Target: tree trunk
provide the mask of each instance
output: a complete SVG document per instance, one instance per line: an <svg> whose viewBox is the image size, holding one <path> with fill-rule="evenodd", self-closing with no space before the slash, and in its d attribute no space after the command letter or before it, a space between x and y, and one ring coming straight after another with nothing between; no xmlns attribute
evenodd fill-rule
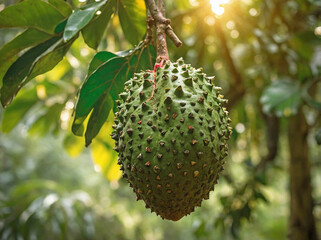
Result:
<svg viewBox="0 0 321 240"><path fill-rule="evenodd" d="M294 116L289 119L288 137L290 153L290 193L291 197L290 210L290 220L289 239L294 240L318 240L313 212L313 205L311 185L310 174L310 166L308 154L308 148L307 137L309 129L302 111L300 108L298 115Z"/></svg>

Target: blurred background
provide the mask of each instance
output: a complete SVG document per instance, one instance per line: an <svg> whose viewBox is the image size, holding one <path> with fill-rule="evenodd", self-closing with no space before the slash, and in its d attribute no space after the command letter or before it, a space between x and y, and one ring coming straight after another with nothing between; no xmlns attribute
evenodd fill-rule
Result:
<svg viewBox="0 0 321 240"><path fill-rule="evenodd" d="M9 107L0 109L1 122L0 143L0 239L106 239L110 240L131 239L157 240L162 239L256 239L269 240L286 239L297 230L293 224L297 216L304 216L310 228L321 235L321 103L321 0L180 0L176 1L165 1L168 16L171 20L173 28L185 45L178 49L168 40L169 54L172 61L182 57L194 67L203 67L207 75L215 75L216 84L223 88L232 120L233 131L225 171L210 199L206 201L193 213L177 222L166 221L146 210L142 201L136 202L135 195L121 176L117 161L117 154L112 150L114 142L110 137L113 114L109 114L108 120L90 146L85 148L85 138L73 136L70 129L78 90L86 76L89 64L96 52L85 44L82 36L76 40L62 61L51 71L37 77L23 88ZM132 48L122 32L117 15L113 15L97 51L107 50L115 52ZM20 33L22 29L0 29L0 47ZM19 1L15 0L1 0L0 10ZM74 7L79 7L87 1L67 0ZM295 204L300 194L307 203ZM5 72L0 72L1 80Z"/></svg>

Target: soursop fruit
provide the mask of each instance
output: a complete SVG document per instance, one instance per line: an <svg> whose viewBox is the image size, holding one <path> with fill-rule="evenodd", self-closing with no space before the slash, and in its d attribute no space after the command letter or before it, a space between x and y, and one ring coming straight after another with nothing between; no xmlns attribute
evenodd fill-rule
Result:
<svg viewBox="0 0 321 240"><path fill-rule="evenodd" d="M211 77L207 77L200 69L196 69L184 63L181 58L176 62L166 61L164 65L153 72L149 71L139 73L125 83L125 92L120 94L121 100L117 102L119 111L116 115L112 137L116 142L115 150L120 154L118 162L123 172L123 177L127 179L137 196L137 200L143 199L147 207L163 218L175 221L192 212L196 206L200 206L203 199L208 199L210 191L213 190L223 168L224 160L228 153L227 141L232 133L229 125L230 119L226 110L222 105L227 101L219 94L220 88L215 86Z"/></svg>

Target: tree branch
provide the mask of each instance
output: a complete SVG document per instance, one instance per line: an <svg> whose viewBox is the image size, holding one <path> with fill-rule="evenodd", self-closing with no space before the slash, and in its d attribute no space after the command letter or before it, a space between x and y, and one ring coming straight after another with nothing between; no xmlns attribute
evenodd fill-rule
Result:
<svg viewBox="0 0 321 240"><path fill-rule="evenodd" d="M230 86L230 87L229 91L225 94L227 99L229 99L227 106L229 109L241 99L245 93L245 88L243 79L241 75L237 69L231 55L229 47L227 45L227 41L225 37L223 29L221 27L221 23L218 18L216 20L215 27L217 35L220 41L226 63L232 76L234 81Z"/></svg>
<svg viewBox="0 0 321 240"><path fill-rule="evenodd" d="M279 118L274 115L268 115L262 112L263 118L264 121L266 126L266 130L267 146L268 152L266 156L262 157L260 162L257 166L256 168L257 172L264 171L268 163L273 162L277 155L278 151L279 137L280 131L280 122Z"/></svg>
<svg viewBox="0 0 321 240"><path fill-rule="evenodd" d="M157 0L157 6L164 18L165 17L166 19L166 11L164 3L164 0Z"/></svg>
<svg viewBox="0 0 321 240"><path fill-rule="evenodd" d="M157 42L157 62L159 62L163 59L168 59L168 54L166 40L166 35L172 40L177 47L181 47L182 43L176 35L170 25L170 20L164 17L165 13L164 3L163 0L158 0L158 5L157 7L154 0L145 0L145 3L150 12L151 15L154 20L156 28Z"/></svg>
<svg viewBox="0 0 321 240"><path fill-rule="evenodd" d="M147 28L145 40L144 39L145 44L147 44L152 43L153 45L153 33L154 19L150 16L148 16L146 21L147 23Z"/></svg>
<svg viewBox="0 0 321 240"><path fill-rule="evenodd" d="M156 28L157 48L157 57L156 61L159 62L161 62L164 58L166 61L169 57L167 47L166 38L166 34L165 34L167 23L168 25L170 21L164 17L166 13L163 0L158 0L157 3L157 9L159 16L160 16L165 19L161 21L163 22L158 22L156 19Z"/></svg>

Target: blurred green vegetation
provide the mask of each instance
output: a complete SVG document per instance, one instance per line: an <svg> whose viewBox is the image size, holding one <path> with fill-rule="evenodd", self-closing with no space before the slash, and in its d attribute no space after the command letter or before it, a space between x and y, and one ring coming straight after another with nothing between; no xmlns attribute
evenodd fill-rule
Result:
<svg viewBox="0 0 321 240"><path fill-rule="evenodd" d="M192 215L185 217L178 222L165 221L146 210L142 201L136 202L136 197L125 181L107 181L102 174L96 172L88 148L76 158L69 156L64 150L62 144L64 135L52 136L48 135L39 139L28 135L24 126L19 126L9 134L0 136L1 162L1 174L0 215L1 219L0 232L1 239L130 239L217 239L233 239L228 230L222 232L216 220L222 214L223 206L219 199L223 196L227 198L233 195L233 190L226 181L222 180L209 200L205 201ZM270 204L266 204L262 201L255 201L255 210L249 221L243 221L244 225L239 234L241 239L284 239L286 235L288 210L287 205L288 198L285 193L287 186L287 177L281 170L269 170L270 187L264 187L264 193ZM238 175L245 171L243 164L229 161L228 167ZM224 221L232 221L225 217Z"/></svg>
<svg viewBox="0 0 321 240"><path fill-rule="evenodd" d="M136 202L135 195L121 176L110 136L113 117L112 111L98 135L93 140L89 148L85 148L85 139L72 134L71 129L79 89L85 79L90 61L98 51L118 52L130 49L137 40L129 34L123 34L117 14L112 16L96 52L85 44L82 36L76 39L63 59L53 70L38 76L21 89L11 104L5 109L1 108L0 159L0 239L142 239L146 240L169 239L255 239L269 240L286 239L288 235L290 212L289 175L288 120L299 112L304 112L309 128L307 139L311 169L312 193L317 231L321 234L321 149L319 144L321 124L321 86L320 82L321 42L320 1L291 0L287 1L252 0L232 1L225 5L225 13L220 17L216 17L208 0L182 0L178 1L166 1L167 13L177 34L185 44L178 49L168 40L170 58L175 60L181 56L195 67L203 67L205 72L216 77L216 82L230 99L229 108L232 120L233 132L225 172L208 200L192 214L177 222L166 221L146 210L142 201ZM277 152L270 157L269 139L270 123L266 116L277 116L274 120L278 127L278 138L273 138ZM0 29L0 47L14 38L22 29L9 29ZM9 61L2 61L0 71L1 80L12 62L18 58L17 54ZM0 4L0 8L22 1L7 0ZM67 1L74 8L81 6L85 1Z"/></svg>

